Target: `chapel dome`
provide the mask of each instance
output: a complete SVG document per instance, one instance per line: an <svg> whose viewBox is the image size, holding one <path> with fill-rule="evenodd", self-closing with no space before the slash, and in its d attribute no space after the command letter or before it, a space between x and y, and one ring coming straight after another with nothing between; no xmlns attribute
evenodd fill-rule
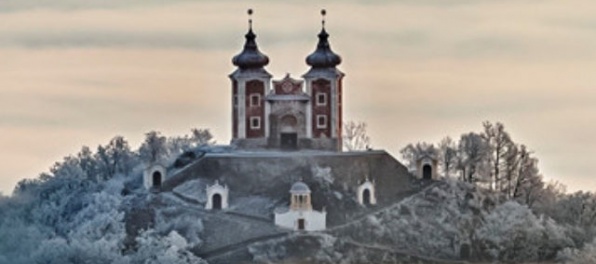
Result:
<svg viewBox="0 0 596 264"><path fill-rule="evenodd" d="M242 69L252 69L261 68L265 66L269 63L269 58L264 54L260 52L256 43L256 36L253 32L251 27L248 33L245 35L246 41L243 49L241 53L233 57L232 61L234 65Z"/></svg>
<svg viewBox="0 0 596 264"><path fill-rule="evenodd" d="M294 183L289 191L293 194L307 194L311 192L310 188L303 182L299 181L299 182Z"/></svg>
<svg viewBox="0 0 596 264"><path fill-rule="evenodd" d="M333 52L330 47L328 40L329 34L323 28L318 35L319 41L316 50L306 58L306 63L310 66L314 68L333 68L341 63L341 57Z"/></svg>

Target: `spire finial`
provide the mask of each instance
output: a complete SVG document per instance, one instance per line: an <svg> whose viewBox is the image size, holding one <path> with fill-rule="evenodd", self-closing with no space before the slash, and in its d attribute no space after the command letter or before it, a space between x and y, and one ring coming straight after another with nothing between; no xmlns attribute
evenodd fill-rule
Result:
<svg viewBox="0 0 596 264"><path fill-rule="evenodd" d="M249 18L248 22L249 20L249 30L252 30L252 19L253 9L249 8L247 11L247 13Z"/></svg>
<svg viewBox="0 0 596 264"><path fill-rule="evenodd" d="M320 13L321 13L322 19L322 27L324 30L325 26L325 22L326 10L324 9L322 9Z"/></svg>

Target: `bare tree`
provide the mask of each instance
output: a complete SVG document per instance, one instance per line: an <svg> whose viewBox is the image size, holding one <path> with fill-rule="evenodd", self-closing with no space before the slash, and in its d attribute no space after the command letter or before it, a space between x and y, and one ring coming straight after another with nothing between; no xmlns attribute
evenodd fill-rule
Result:
<svg viewBox="0 0 596 264"><path fill-rule="evenodd" d="M488 144L481 135L471 132L461 136L458 149L460 157L460 169L464 170L463 177L464 175L464 180L473 183L479 181L481 177L478 177L477 173L482 167L484 161L485 163L488 150Z"/></svg>
<svg viewBox="0 0 596 264"><path fill-rule="evenodd" d="M344 149L348 151L363 150L368 148L370 144L370 139L366 131L367 126L365 122L359 122L349 121L345 123L344 122L343 127L344 131L342 139Z"/></svg>
<svg viewBox="0 0 596 264"><path fill-rule="evenodd" d="M519 161L516 181L514 186L512 198L531 207L536 200L540 198L541 192L544 186L544 183L542 179L542 175L539 174L538 163L538 159L534 158L524 145L519 146Z"/></svg>
<svg viewBox="0 0 596 264"><path fill-rule="evenodd" d="M215 140L213 140L213 136L210 131L209 129L198 129L194 128L190 131L192 132L191 139L195 146L211 145L215 144Z"/></svg>
<svg viewBox="0 0 596 264"><path fill-rule="evenodd" d="M106 180L111 178L118 174L128 174L132 169L133 154L126 140L120 136L116 136L105 146L99 146L95 155L98 175L96 177Z"/></svg>
<svg viewBox="0 0 596 264"><path fill-rule="evenodd" d="M439 144L439 156L440 160L439 161L444 173L444 177L450 177L450 173L454 168L457 162L457 148L454 142L451 137L447 136L447 137L443 138Z"/></svg>
<svg viewBox="0 0 596 264"><path fill-rule="evenodd" d="M503 159L503 178L505 182L501 188L501 192L505 194L506 199L509 200L513 197L513 191L514 187L513 184L516 179L519 165L519 149L517 145L513 144L504 152Z"/></svg>
<svg viewBox="0 0 596 264"><path fill-rule="evenodd" d="M161 135L160 132L152 131L148 133L147 132L145 140L139 149L139 153L143 160L150 163L161 161L163 158L167 157L168 153L166 137Z"/></svg>
<svg viewBox="0 0 596 264"><path fill-rule="evenodd" d="M419 142L415 144L408 144L407 146L400 150L403 159L407 164L409 169L411 170L415 169L416 163L418 159L424 155L427 155L433 157L437 157L438 152L434 145L424 142Z"/></svg>
<svg viewBox="0 0 596 264"><path fill-rule="evenodd" d="M484 130L482 135L488 144L489 150L488 157L491 163L492 170L491 171L491 176L492 182L490 185L490 189L500 190L500 184L500 169L502 165L503 155L505 155L507 148L511 147L513 144L509 135L505 130L503 124L498 122L494 125L487 121L483 123Z"/></svg>

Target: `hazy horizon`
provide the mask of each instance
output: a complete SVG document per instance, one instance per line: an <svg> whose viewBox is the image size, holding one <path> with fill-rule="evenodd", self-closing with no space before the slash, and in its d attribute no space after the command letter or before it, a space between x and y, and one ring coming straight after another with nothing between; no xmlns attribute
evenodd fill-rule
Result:
<svg viewBox="0 0 596 264"><path fill-rule="evenodd" d="M568 191L596 191L596 182L591 177L596 171L590 160L596 153L596 142L590 139L596 132L596 88L596 3L585 0L567 1L496 1L442 0L283 2L262 0L249 3L237 1L171 1L111 0L75 1L8 0L0 3L0 92L1 169L0 193L10 194L16 183L25 178L34 178L67 155L74 155L85 145L94 149L117 135L123 136L136 148L147 131L156 130L167 136L182 135L194 128L210 128L220 144L228 144L230 137L230 84L227 75L234 70L230 59L241 50L247 28L246 8L254 8L254 26L260 50L269 56L270 62L266 69L278 80L288 73L297 79L308 70L304 60L315 48L320 27L320 8L328 9L327 28L333 50L344 58L339 68L345 73L344 119L367 122L373 148L389 150L396 158L404 145L421 141L436 143L446 135L457 139L463 133L482 130L482 121L503 122L515 141L527 145L540 160L539 166L546 180L556 180L568 186Z"/></svg>

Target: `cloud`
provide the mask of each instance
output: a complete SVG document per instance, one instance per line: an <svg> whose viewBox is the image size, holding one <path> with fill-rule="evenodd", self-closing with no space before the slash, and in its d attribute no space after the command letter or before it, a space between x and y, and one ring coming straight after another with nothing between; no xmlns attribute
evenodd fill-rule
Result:
<svg viewBox="0 0 596 264"><path fill-rule="evenodd" d="M0 4L0 12L13 12L37 9L53 9L71 11L90 9L118 9L140 7L144 7L165 6L179 3L194 2L191 0L170 0L166 1L158 0L83 0L85 1L77 0L61 0L57 1L35 0L3 0Z"/></svg>
<svg viewBox="0 0 596 264"><path fill-rule="evenodd" d="M206 50L217 49L229 49L237 45L228 40L239 37L230 35L206 36L195 34L180 32L139 32L129 31L129 32L114 30L109 31L103 30L89 30L87 31L49 32L37 31L39 32L0 32L0 46L9 47L36 48L78 48L101 47L142 48L157 48L164 49L173 48L196 49Z"/></svg>

